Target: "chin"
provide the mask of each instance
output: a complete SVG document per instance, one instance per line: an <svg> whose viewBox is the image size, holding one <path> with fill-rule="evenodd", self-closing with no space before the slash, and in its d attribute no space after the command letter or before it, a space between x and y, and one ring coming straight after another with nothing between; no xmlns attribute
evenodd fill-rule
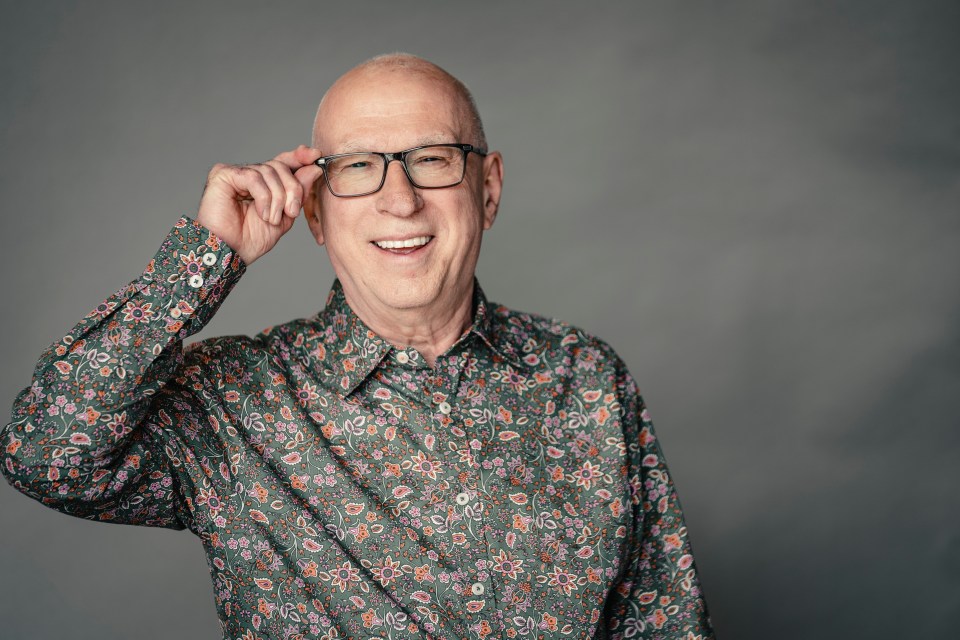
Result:
<svg viewBox="0 0 960 640"><path fill-rule="evenodd" d="M382 288L379 297L384 305L397 309L411 309L427 307L439 297L435 286L423 279L406 280L390 284Z"/></svg>

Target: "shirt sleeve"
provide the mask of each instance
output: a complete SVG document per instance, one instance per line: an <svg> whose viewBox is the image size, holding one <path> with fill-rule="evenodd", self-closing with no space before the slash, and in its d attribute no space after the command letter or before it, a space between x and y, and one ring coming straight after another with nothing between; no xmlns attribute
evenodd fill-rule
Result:
<svg viewBox="0 0 960 640"><path fill-rule="evenodd" d="M157 419L156 397L185 361L182 340L202 329L246 269L243 261L221 239L191 218L181 217L139 277L109 297L41 355L30 386L17 394L10 421L0 435L3 451L2 470L13 488L65 514L96 520L181 529L189 525L189 512L177 486L178 480L165 446L165 430L176 428L167 421ZM182 412L195 414L197 423L205 422L200 404L180 397Z"/></svg>
<svg viewBox="0 0 960 640"><path fill-rule="evenodd" d="M617 383L627 444L628 474L634 523L629 554L620 580L613 590L606 609L609 638L706 640L714 638L679 500L645 405L630 374L622 367Z"/></svg>

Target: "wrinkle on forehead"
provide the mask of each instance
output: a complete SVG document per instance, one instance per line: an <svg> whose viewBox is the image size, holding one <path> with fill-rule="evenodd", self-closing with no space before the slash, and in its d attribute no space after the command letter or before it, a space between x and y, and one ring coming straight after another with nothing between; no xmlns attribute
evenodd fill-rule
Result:
<svg viewBox="0 0 960 640"><path fill-rule="evenodd" d="M344 153L365 152L370 151L384 153L393 153L406 150L407 149L377 149L370 143L361 139L349 140L343 143L337 153ZM436 144L456 143L460 141L451 139L455 136L447 133L437 132L437 133L420 136L413 140L411 148Z"/></svg>

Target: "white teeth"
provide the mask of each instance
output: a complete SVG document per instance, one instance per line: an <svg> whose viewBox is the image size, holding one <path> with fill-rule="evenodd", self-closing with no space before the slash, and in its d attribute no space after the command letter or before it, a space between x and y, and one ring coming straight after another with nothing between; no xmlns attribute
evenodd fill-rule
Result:
<svg viewBox="0 0 960 640"><path fill-rule="evenodd" d="M375 241L375 244L382 249L391 249L412 248L422 246L431 240L431 236L422 236L400 241L385 240L383 241Z"/></svg>

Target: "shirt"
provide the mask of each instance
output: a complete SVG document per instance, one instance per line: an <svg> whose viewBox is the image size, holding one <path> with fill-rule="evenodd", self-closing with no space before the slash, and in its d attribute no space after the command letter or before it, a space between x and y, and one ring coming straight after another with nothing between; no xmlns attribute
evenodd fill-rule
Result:
<svg viewBox="0 0 960 640"><path fill-rule="evenodd" d="M203 327L246 269L239 257L216 234L183 216L139 278L109 297L41 356L31 385L19 394L3 436L3 471L14 488L66 514L108 522L190 529L204 543L224 638L709 638L712 634L679 502L643 401L629 372L609 345L568 324L492 305L475 283L473 325L430 367L415 349L394 347L365 326L348 305L338 281L320 314L265 330L258 335L215 338L183 348L183 340Z"/></svg>

